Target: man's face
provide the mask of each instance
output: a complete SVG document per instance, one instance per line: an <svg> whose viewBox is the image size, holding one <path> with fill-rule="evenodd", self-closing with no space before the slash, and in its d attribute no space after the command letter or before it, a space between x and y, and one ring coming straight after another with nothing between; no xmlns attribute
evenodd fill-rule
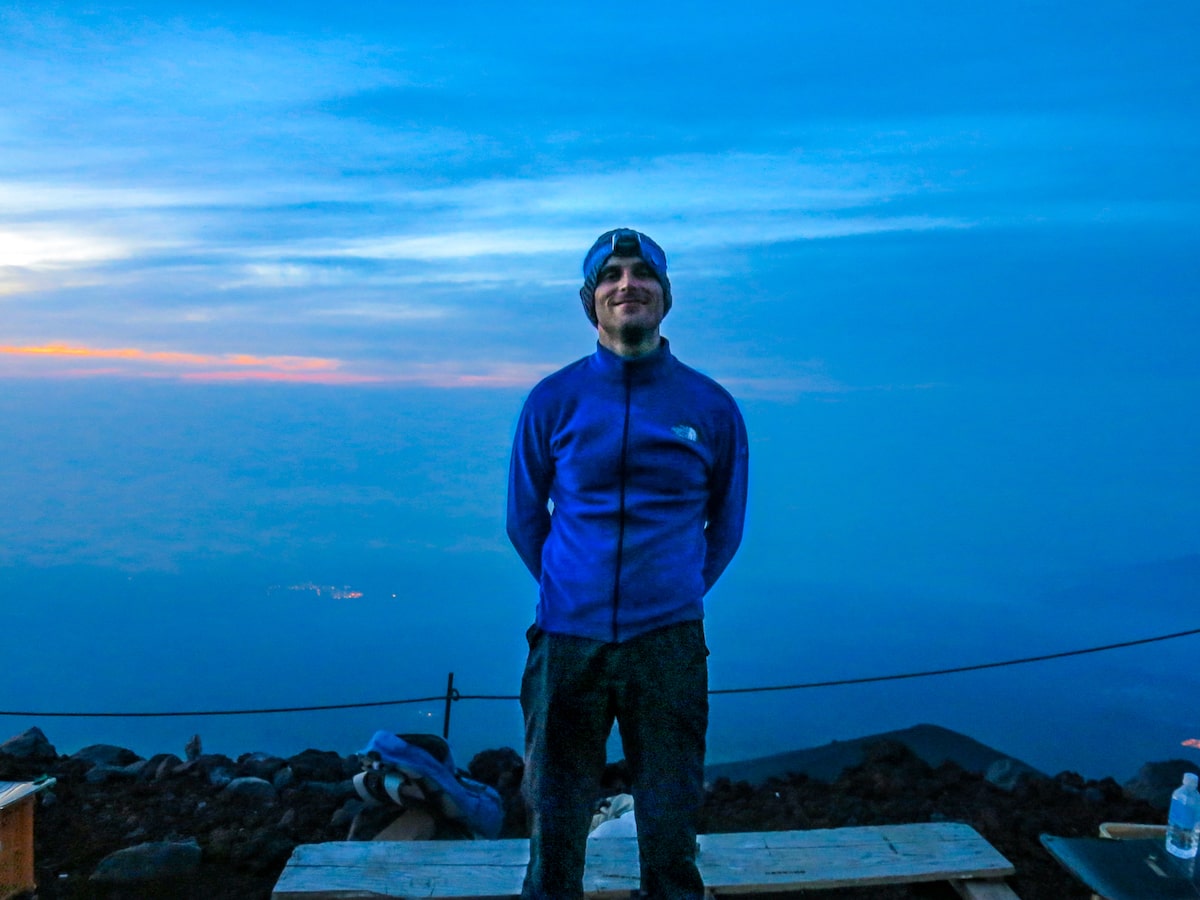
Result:
<svg viewBox="0 0 1200 900"><path fill-rule="evenodd" d="M597 325L602 336L629 342L656 333L665 315L663 289L650 266L639 257L612 256L602 265L594 294Z"/></svg>

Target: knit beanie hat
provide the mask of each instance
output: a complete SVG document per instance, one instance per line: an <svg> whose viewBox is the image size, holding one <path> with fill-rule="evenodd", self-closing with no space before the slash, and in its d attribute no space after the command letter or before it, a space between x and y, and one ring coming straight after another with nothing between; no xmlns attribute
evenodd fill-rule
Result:
<svg viewBox="0 0 1200 900"><path fill-rule="evenodd" d="M584 283L580 290L580 298L587 317L594 326L598 325L594 294L600 272L607 259L614 255L640 258L649 265L663 289L664 297L664 315L670 310L672 302L671 288L667 273L667 262L665 253L659 245L646 235L628 228L620 228L603 233L596 241L586 255L583 264Z"/></svg>

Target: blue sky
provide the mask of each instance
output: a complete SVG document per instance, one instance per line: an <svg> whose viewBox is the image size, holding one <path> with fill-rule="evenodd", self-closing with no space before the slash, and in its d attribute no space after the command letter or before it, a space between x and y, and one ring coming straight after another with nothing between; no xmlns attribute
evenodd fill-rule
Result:
<svg viewBox="0 0 1200 900"><path fill-rule="evenodd" d="M663 328L679 357L724 382L743 404L752 440L751 509L744 551L710 601L715 624L752 642L760 621L737 605L752 592L792 598L778 613L783 633L805 633L805 598L823 590L894 590L978 610L995 603L1071 647L1073 619L1030 605L1046 582L1200 553L1198 208L1200 8L1193 3L648 4L628 11L566 4L254 4L16 4L0 10L0 441L0 566L104 566L124 572L175 572L215 562L353 584L370 568L452 569L465 581L435 599L453 620L477 611L479 591L504 584L502 606L518 639L534 602L500 522L508 441L523 394L541 376L589 351L595 337L577 305L578 262L596 234L621 224L645 229L668 250L676 304ZM774 681L805 680L795 660L781 660ZM1138 625L1113 619L1114 641Z"/></svg>

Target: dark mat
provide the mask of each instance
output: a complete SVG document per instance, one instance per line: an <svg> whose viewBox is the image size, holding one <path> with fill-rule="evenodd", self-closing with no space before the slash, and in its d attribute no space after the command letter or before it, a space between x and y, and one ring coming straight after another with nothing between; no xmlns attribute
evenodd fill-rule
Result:
<svg viewBox="0 0 1200 900"><path fill-rule="evenodd" d="M1063 866L1093 891L1108 900L1195 900L1200 897L1200 883L1196 879L1197 860L1181 860L1168 853L1159 839L1117 840L1087 837L1069 838L1040 835L1041 843Z"/></svg>

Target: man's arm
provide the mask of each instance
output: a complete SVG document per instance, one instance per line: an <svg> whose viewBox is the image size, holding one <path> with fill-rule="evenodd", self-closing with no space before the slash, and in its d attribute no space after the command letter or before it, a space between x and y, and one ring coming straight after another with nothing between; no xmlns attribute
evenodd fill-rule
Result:
<svg viewBox="0 0 1200 900"><path fill-rule="evenodd" d="M703 574L706 592L712 587L727 567L739 547L742 538L748 485L748 441L744 422L736 406L732 404L732 413L710 481L710 489L705 536L707 545Z"/></svg>
<svg viewBox="0 0 1200 900"><path fill-rule="evenodd" d="M549 493L554 471L548 440L532 408L532 399L527 401L518 421L510 463L507 511L507 534L519 555L535 579L540 581L542 548L550 532L551 518L548 506Z"/></svg>

